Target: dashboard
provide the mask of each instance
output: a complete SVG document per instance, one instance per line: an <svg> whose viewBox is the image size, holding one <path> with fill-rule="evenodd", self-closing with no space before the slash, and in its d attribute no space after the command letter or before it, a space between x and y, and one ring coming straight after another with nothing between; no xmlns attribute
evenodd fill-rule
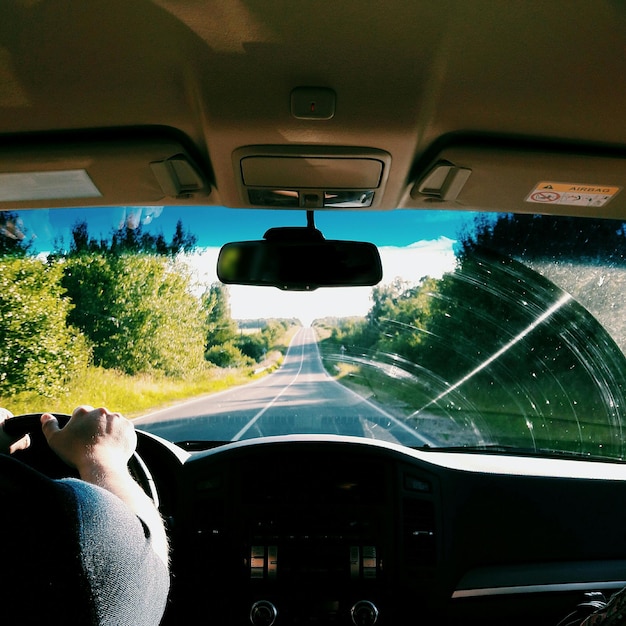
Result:
<svg viewBox="0 0 626 626"><path fill-rule="evenodd" d="M139 451L154 479L172 541L172 592L164 624L203 623L272 625L313 624L361 625L413 623L556 624L593 590L609 594L626 585L626 468L620 464L410 450L387 443L344 437L276 437L239 442L191 453L144 432L140 438Z"/></svg>

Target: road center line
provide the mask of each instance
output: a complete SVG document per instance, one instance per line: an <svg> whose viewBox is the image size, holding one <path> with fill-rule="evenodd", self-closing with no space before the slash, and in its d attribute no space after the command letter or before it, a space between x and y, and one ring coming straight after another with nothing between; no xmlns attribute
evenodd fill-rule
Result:
<svg viewBox="0 0 626 626"><path fill-rule="evenodd" d="M282 389L280 393L275 396L265 407L255 414L253 418L230 440L232 441L238 441L258 420L264 413L272 407L275 403L296 381L302 370L304 359L303 359L305 343L301 344L302 352L299 369L291 382ZM289 356L289 350L286 356Z"/></svg>

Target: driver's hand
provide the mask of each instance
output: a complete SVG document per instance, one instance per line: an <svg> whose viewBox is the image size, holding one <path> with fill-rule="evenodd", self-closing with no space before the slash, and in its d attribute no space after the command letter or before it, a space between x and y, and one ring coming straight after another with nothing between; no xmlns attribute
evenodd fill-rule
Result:
<svg viewBox="0 0 626 626"><path fill-rule="evenodd" d="M30 444L30 437L26 435L18 439L17 440L5 433L3 426L4 422L14 416L12 413L6 409L0 407L0 453L5 454L7 453L12 454L16 451L28 448Z"/></svg>
<svg viewBox="0 0 626 626"><path fill-rule="evenodd" d="M77 469L81 475L97 471L107 471L125 468L136 447L137 439L133 424L118 413L113 413L105 408L94 408L90 406L82 406L75 409L69 422L61 429L55 417L48 413L42 415L41 420L43 432L51 449L67 464Z"/></svg>

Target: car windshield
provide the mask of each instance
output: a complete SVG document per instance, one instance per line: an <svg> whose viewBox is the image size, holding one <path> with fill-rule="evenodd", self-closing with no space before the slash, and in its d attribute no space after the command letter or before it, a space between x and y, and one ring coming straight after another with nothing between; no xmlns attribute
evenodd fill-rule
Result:
<svg viewBox="0 0 626 626"><path fill-rule="evenodd" d="M349 435L432 449L470 449L537 454L563 454L622 459L626 331L626 235L622 222L542 216L419 210L357 212L321 211L315 214L316 226L326 238L371 241L380 249L384 279L374 287L325 287L307 293L219 283L215 269L218 250L226 241L259 240L270 227L306 225L304 212L203 207L119 207L5 212L0 214L0 398L4 407L69 412L77 401L110 406L137 420L136 426L193 450L228 441L287 434Z"/></svg>

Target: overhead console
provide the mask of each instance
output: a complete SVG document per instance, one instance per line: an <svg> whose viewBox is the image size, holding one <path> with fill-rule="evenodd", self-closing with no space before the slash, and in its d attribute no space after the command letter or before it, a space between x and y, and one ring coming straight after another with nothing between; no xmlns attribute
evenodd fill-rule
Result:
<svg viewBox="0 0 626 626"><path fill-rule="evenodd" d="M5 139L0 145L0 210L63 206L109 206L134 204L149 205L174 201L178 204L195 202L210 195L211 187L207 176L197 164L182 142L166 133L141 133L117 138L115 133L108 133L106 137L101 135L86 137L82 135L34 137Z"/></svg>
<svg viewBox="0 0 626 626"><path fill-rule="evenodd" d="M499 141L479 138L450 141L432 153L416 167L405 207L422 207L540 213L612 218L619 218L626 210L626 152L610 149L595 149L569 145L541 144Z"/></svg>
<svg viewBox="0 0 626 626"><path fill-rule="evenodd" d="M330 209L335 208L376 208L380 201L388 175L391 159L389 154L382 150L325 146L248 146L236 150L233 154L233 165L240 190L241 200L245 206L280 208Z"/></svg>

